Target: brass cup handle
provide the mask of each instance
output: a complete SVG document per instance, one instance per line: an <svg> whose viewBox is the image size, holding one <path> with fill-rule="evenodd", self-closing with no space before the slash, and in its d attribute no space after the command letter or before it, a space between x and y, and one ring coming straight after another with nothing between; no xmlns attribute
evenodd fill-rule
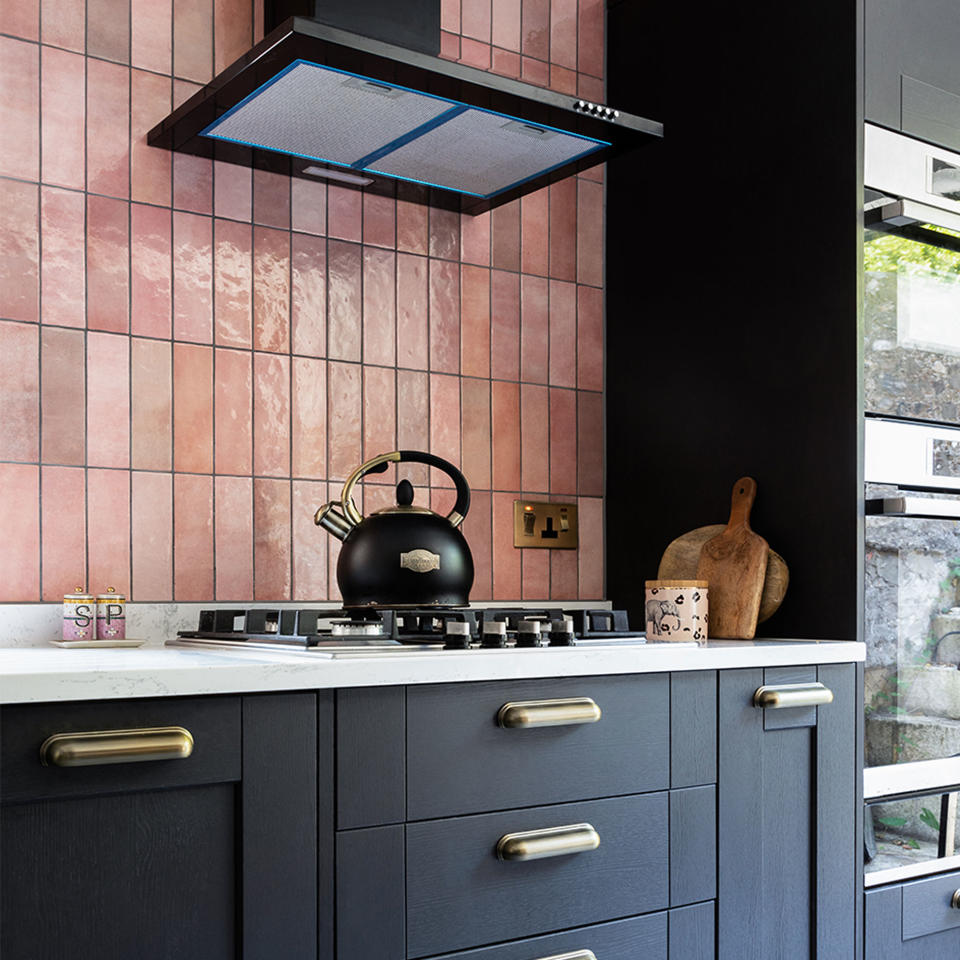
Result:
<svg viewBox="0 0 960 960"><path fill-rule="evenodd" d="M960 889L956 889L952 895L950 902L950 907L954 909L960 909Z"/></svg>
<svg viewBox="0 0 960 960"><path fill-rule="evenodd" d="M497 723L500 727L508 729L593 723L601 719L602 711L593 699L587 697L573 698L509 702L500 707L497 716Z"/></svg>
<svg viewBox="0 0 960 960"><path fill-rule="evenodd" d="M40 747L40 761L45 766L75 767L161 760L185 759L192 754L194 743L191 733L182 726L54 734L46 739Z"/></svg>
<svg viewBox="0 0 960 960"><path fill-rule="evenodd" d="M590 949L585 949L548 957L539 958L541 960L596 960L595 954Z"/></svg>
<svg viewBox="0 0 960 960"><path fill-rule="evenodd" d="M496 846L496 854L501 861L527 861L581 853L597 849L600 843L599 834L589 822L507 834L499 839Z"/></svg>
<svg viewBox="0 0 960 960"><path fill-rule="evenodd" d="M833 702L833 692L822 683L816 682L785 684L773 686L761 686L754 692L753 703L755 707L766 709L774 709L817 706Z"/></svg>

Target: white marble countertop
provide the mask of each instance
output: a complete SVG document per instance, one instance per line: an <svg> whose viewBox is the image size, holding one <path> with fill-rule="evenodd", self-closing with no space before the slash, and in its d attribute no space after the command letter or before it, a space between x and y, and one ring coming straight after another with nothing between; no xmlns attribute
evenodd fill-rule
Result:
<svg viewBox="0 0 960 960"><path fill-rule="evenodd" d="M489 650L381 653L352 656L311 651L183 647L127 649L0 648L0 704L297 690L380 685L420 684L565 676L578 676L850 662L865 660L865 645L849 641L760 640L756 641L712 641L702 648L671 643L526 650Z"/></svg>

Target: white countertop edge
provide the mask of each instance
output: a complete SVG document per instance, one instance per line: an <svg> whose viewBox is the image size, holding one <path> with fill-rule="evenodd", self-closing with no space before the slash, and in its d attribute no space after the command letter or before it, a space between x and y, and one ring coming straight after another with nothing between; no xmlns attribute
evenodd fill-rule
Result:
<svg viewBox="0 0 960 960"><path fill-rule="evenodd" d="M401 685L617 674L787 666L864 661L865 645L850 641L714 641L705 647L673 647L669 644L565 650L523 650L385 654L336 659L308 652L189 648L114 650L0 649L0 704L243 693L387 685Z"/></svg>

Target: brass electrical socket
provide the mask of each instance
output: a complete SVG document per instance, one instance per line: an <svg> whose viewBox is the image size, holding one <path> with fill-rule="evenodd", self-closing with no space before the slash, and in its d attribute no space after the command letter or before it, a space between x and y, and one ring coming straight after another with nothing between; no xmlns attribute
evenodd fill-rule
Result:
<svg viewBox="0 0 960 960"><path fill-rule="evenodd" d="M514 500L514 547L521 548L575 549L578 545L578 517L576 504L567 503Z"/></svg>

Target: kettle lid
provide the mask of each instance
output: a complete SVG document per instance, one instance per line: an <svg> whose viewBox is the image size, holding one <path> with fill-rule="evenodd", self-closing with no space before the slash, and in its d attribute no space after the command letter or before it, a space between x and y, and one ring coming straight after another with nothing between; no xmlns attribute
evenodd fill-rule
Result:
<svg viewBox="0 0 960 960"><path fill-rule="evenodd" d="M409 480L403 479L396 486L396 505L386 507L376 511L371 515L405 514L416 514L440 516L428 508L413 505L414 489Z"/></svg>

